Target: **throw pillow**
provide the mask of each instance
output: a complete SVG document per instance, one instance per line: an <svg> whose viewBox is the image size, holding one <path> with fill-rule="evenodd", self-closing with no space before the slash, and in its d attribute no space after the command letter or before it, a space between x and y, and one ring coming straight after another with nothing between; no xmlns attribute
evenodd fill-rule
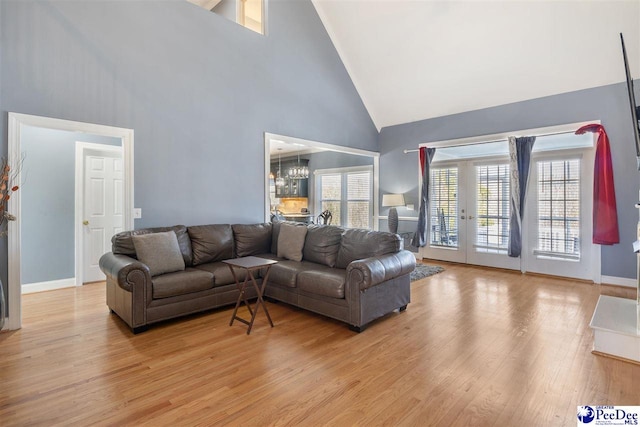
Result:
<svg viewBox="0 0 640 427"><path fill-rule="evenodd" d="M185 264L181 253L176 234L173 230L167 232L163 232L131 236L136 252L138 260L148 266L150 271L151 276L155 276L166 273L180 271L185 269Z"/></svg>
<svg viewBox="0 0 640 427"><path fill-rule="evenodd" d="M304 245L307 232L307 227L304 225L294 225L286 223L282 223L280 226L280 230L278 238L277 252L277 256L280 257L295 261L302 261L302 252Z"/></svg>
<svg viewBox="0 0 640 427"><path fill-rule="evenodd" d="M192 252L191 241L187 231L187 227L183 225L178 225L170 227L159 227L147 228L129 231L125 231L117 234L112 237L112 253L124 255L131 257L136 258L136 251L132 239L132 235L138 235L172 231L176 233L178 242L181 249L182 255L186 266L192 265Z"/></svg>

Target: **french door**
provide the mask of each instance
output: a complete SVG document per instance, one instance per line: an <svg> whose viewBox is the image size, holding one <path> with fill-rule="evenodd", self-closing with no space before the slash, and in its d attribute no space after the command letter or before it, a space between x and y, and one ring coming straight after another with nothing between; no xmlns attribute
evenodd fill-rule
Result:
<svg viewBox="0 0 640 427"><path fill-rule="evenodd" d="M510 201L509 178L509 164L506 158L492 160L449 162L439 162L431 165L429 228L429 236L428 243L421 254L425 257L449 261L511 269L521 269L520 259L507 256L509 229Z"/></svg>

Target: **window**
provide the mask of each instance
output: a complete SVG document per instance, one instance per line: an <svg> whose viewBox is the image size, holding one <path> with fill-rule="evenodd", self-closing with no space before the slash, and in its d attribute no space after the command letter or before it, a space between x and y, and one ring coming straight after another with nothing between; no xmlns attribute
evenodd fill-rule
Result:
<svg viewBox="0 0 640 427"><path fill-rule="evenodd" d="M332 214L332 225L339 225L349 228L371 228L373 206L372 177L373 169L368 167L345 168L333 170L316 170L316 191L319 208L317 214L328 209Z"/></svg>
<svg viewBox="0 0 640 427"><path fill-rule="evenodd" d="M458 247L458 167L446 167L444 168L432 168L430 181L431 193L430 214L431 234L430 243L435 246Z"/></svg>
<svg viewBox="0 0 640 427"><path fill-rule="evenodd" d="M329 175L321 175L320 178L321 207L320 211L323 212L327 210L332 213L332 220L334 225L340 225L341 212L342 186L342 174L331 174Z"/></svg>
<svg viewBox="0 0 640 427"><path fill-rule="evenodd" d="M579 259L580 255L580 160L575 158L570 160L561 160L541 161L537 162L538 182L537 188L538 204L537 214L538 220L538 237L536 254Z"/></svg>
<svg viewBox="0 0 640 427"><path fill-rule="evenodd" d="M370 228L371 208L371 172L355 172L346 174L347 184L347 227L354 228Z"/></svg>
<svg viewBox="0 0 640 427"><path fill-rule="evenodd" d="M264 10L264 4L262 0L237 0L237 22L241 25L245 27L261 34L264 34L263 22Z"/></svg>
<svg viewBox="0 0 640 427"><path fill-rule="evenodd" d="M251 30L261 34L265 34L266 8L266 0L187 0L191 3L210 11L239 24Z"/></svg>

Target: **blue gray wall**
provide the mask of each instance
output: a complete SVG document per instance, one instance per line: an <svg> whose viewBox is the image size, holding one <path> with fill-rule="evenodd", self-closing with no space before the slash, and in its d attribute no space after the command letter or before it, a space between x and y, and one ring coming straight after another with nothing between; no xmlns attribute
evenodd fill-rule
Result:
<svg viewBox="0 0 640 427"><path fill-rule="evenodd" d="M159 225L263 221L264 211L264 132L377 151L377 132L310 0L270 0L267 37L182 0L150 2L140 1L0 1L0 113L1 150L6 153L8 111L130 128L135 130L135 206L142 208L143 218L136 221L136 228ZM6 281L6 241L0 243L0 278Z"/></svg>
<svg viewBox="0 0 640 427"><path fill-rule="evenodd" d="M21 134L21 147L25 157L22 166L21 207L21 263L22 284L36 283L75 277L74 249L75 245L74 213L75 207L75 151L76 141L88 142L107 145L121 145L121 141L116 138L25 126Z"/></svg>
<svg viewBox="0 0 640 427"><path fill-rule="evenodd" d="M602 246L602 275L630 278L636 278L636 258L632 251L632 243L636 238L636 226L638 222L638 211L633 205L638 202L639 174L636 167L635 150L626 86L622 83L568 93L453 115L384 128L380 132L379 143L381 156L380 193L404 193L407 203L418 204L418 153L403 154L403 149L414 149L421 143L505 132L599 119L606 130L610 140L613 163L621 241L618 245ZM416 222L403 221L399 229L415 229ZM399 216L417 216L417 212L399 208ZM636 98L640 99L640 83L636 81ZM386 215L389 208L381 208L381 215ZM381 221L380 228L386 228L386 222Z"/></svg>

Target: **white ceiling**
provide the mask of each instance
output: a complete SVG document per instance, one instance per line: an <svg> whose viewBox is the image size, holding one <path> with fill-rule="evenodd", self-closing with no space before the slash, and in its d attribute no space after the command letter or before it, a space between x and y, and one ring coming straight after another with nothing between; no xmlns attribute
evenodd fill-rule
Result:
<svg viewBox="0 0 640 427"><path fill-rule="evenodd" d="M623 32L633 78L640 79L640 0L513 0L509 1L349 0L313 0L316 9L377 128L473 110L625 81L619 34Z"/></svg>

